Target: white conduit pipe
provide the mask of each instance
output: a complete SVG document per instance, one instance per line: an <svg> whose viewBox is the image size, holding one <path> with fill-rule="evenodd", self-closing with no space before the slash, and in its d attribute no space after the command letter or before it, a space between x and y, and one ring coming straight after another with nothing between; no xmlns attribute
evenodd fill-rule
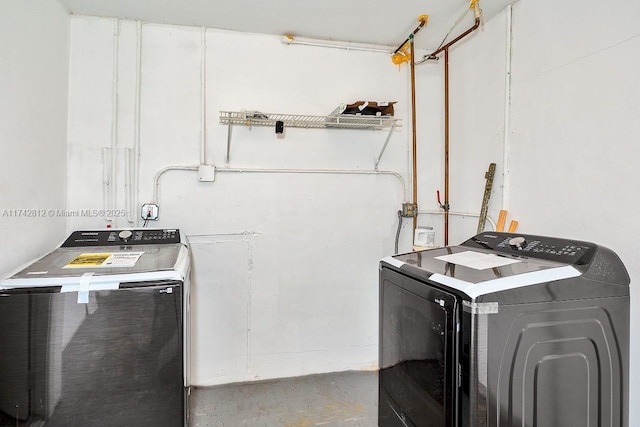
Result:
<svg viewBox="0 0 640 427"><path fill-rule="evenodd" d="M200 159L200 164L205 166L206 162L206 53L207 49L206 40L206 28L202 26L201 33L201 115L202 113L201 122L201 136Z"/></svg>
<svg viewBox="0 0 640 427"><path fill-rule="evenodd" d="M106 211L109 209L108 202L108 198L110 191L110 182L111 160L111 149L108 147L103 147L101 151L102 157L103 175L102 179L103 183L102 190L103 188L103 210Z"/></svg>
<svg viewBox="0 0 640 427"><path fill-rule="evenodd" d="M115 18L114 23L113 46L113 56L112 97L111 140L111 160L110 183L109 203L108 210L113 211L116 207L117 200L116 181L117 167L118 145L117 141L118 123L117 115L118 111L118 57L119 47L118 43L119 33L119 19ZM117 218L105 218L114 222L114 226L117 226Z"/></svg>
<svg viewBox="0 0 640 427"><path fill-rule="evenodd" d="M510 129L510 114L511 92L511 72L512 50L512 5L506 5L506 41L505 64L505 92L504 109L503 164L503 180L502 203L502 209L507 210L509 203L510 165L510 139L509 135Z"/></svg>
<svg viewBox="0 0 640 427"><path fill-rule="evenodd" d="M216 173L255 173L278 174L322 174L345 175L383 175L392 176L400 181L403 199L406 203L406 184L404 179L401 174L393 171L369 170L339 170L317 169L275 169L253 168L231 168L225 167L216 169ZM153 199L155 204L158 204L160 179L163 174L169 171L176 170L197 171L199 167L196 165L191 166L169 166L162 169L155 175L154 182L154 190Z"/></svg>
<svg viewBox="0 0 640 427"><path fill-rule="evenodd" d="M142 25L140 19L136 23L136 70L135 93L134 120L134 128L132 156L130 168L130 182L132 183L129 194L131 210L127 212L127 221L135 226L138 220L136 213L136 207L138 203L139 174L140 152L140 104L141 82L141 48Z"/></svg>
<svg viewBox="0 0 640 427"><path fill-rule="evenodd" d="M300 45L318 47L341 49L355 51L360 51L382 53L389 55L393 52L394 48L390 46L386 47L384 46L364 44L360 43L344 42L303 38L291 35L285 35L281 40L283 44L290 45Z"/></svg>
<svg viewBox="0 0 640 427"><path fill-rule="evenodd" d="M193 166L169 166L164 168L157 172L154 178L153 199L153 203L157 205L159 204L158 200L159 188L160 177L165 173L169 171L179 170L194 171L198 171L199 167L197 165Z"/></svg>
<svg viewBox="0 0 640 427"><path fill-rule="evenodd" d="M480 214L476 213L458 212L453 211L449 211L449 215L465 217L466 216L478 218L480 217ZM444 215L444 212L440 211L432 210L434 211L425 211L419 210L418 213L419 214L440 215ZM496 224L491 218L487 216L487 221L490 223L494 231L496 228Z"/></svg>
<svg viewBox="0 0 640 427"><path fill-rule="evenodd" d="M252 168L230 168L227 167L216 169L216 172L221 173L229 172L230 173L273 173L294 174L298 173L303 174L325 174L348 175L387 175L396 177L401 185L403 198L406 202L406 184L402 175L394 171L378 170L339 170L317 169L274 169Z"/></svg>
<svg viewBox="0 0 640 427"><path fill-rule="evenodd" d="M125 153L125 180L124 184L125 190L125 209L127 216L127 220L130 224L133 223L130 215L133 210L132 207L132 195L131 197L132 190L131 186L132 180L132 157L131 152L133 151L129 148L125 148L124 155Z"/></svg>

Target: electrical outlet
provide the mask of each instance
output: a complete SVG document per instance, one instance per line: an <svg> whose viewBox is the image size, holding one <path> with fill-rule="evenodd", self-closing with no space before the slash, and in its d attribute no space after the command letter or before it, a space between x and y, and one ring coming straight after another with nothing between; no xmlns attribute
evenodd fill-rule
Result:
<svg viewBox="0 0 640 427"><path fill-rule="evenodd" d="M159 210L159 206L156 204L143 204L141 208L141 218L145 220L158 220Z"/></svg>

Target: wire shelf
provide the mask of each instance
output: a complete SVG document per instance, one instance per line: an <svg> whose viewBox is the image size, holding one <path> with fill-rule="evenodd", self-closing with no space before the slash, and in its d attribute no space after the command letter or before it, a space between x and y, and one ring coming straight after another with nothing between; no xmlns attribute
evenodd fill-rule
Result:
<svg viewBox="0 0 640 427"><path fill-rule="evenodd" d="M391 116L349 115L341 115L343 114L323 116L265 113L254 111L230 112L232 111L220 111L220 123L227 124L251 126L255 125L260 126L275 126L276 122L281 121L285 127L312 128L331 128L354 129L365 129L376 130L399 126L400 119L397 119Z"/></svg>

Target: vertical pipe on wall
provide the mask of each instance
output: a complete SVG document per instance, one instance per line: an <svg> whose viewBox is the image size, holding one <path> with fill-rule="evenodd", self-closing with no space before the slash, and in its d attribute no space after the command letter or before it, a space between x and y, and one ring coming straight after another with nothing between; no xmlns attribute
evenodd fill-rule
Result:
<svg viewBox="0 0 640 427"><path fill-rule="evenodd" d="M200 159L200 164L202 165L207 164L206 160L206 53L207 49L206 40L206 28L202 26L201 31L201 116L201 136Z"/></svg>
<svg viewBox="0 0 640 427"><path fill-rule="evenodd" d="M127 219L130 224L137 226L138 217L137 214L139 179L140 145L140 103L141 81L141 38L142 26L139 19L136 23L136 58L135 81L134 108L134 125L133 148L130 152L129 168L129 183L130 181L129 194L130 201L127 213Z"/></svg>
<svg viewBox="0 0 640 427"><path fill-rule="evenodd" d="M444 204L440 206L444 209L444 245L448 246L449 211L450 207L449 202L449 47L461 40L479 27L480 21L480 10L477 1L471 3L475 13L474 25L457 37L428 56L429 59L434 58L443 51L444 53L445 62L444 67L444 86L445 98L444 102L445 142L444 167L445 171L444 184L445 188L444 193Z"/></svg>
<svg viewBox="0 0 640 427"><path fill-rule="evenodd" d="M112 158L111 153L111 148L107 147L103 147L101 151L102 156L103 176L102 178L103 184L102 188L103 192L103 212L109 209L109 199L111 183L111 162Z"/></svg>
<svg viewBox="0 0 640 427"><path fill-rule="evenodd" d="M444 49L444 128L444 192L444 245L448 246L449 216L449 52L448 47Z"/></svg>
<svg viewBox="0 0 640 427"><path fill-rule="evenodd" d="M131 217L131 213L133 212L132 199L132 178L133 174L132 169L132 148L125 148L124 154L125 156L125 175L124 173L125 180L124 184L125 192L125 210L127 214L127 220L130 224L134 224L134 218Z"/></svg>
<svg viewBox="0 0 640 427"><path fill-rule="evenodd" d="M507 210L509 199L509 183L510 179L509 175L510 171L509 161L510 157L510 139L509 135L510 129L510 113L511 91L511 71L512 49L512 5L508 4L505 9L506 17L506 40L505 63L505 89L504 122L503 151L503 176L502 209Z"/></svg>
<svg viewBox="0 0 640 427"><path fill-rule="evenodd" d="M112 102L111 135L111 159L109 195L108 211L112 211L116 208L117 198L116 182L118 149L117 133L118 129L118 60L119 48L118 44L120 20L116 17L114 21L113 46L113 65L112 88ZM106 217L107 223L112 223L117 227L117 218L112 218Z"/></svg>
<svg viewBox="0 0 640 427"><path fill-rule="evenodd" d="M413 192L412 197L412 203L417 207L417 193L418 195L417 186L417 135L416 102L415 73L415 60L414 55L415 51L414 46L414 39L413 34L409 37L410 43L410 63L411 85L412 134L412 174L413 181L412 188ZM415 231L417 224L417 209L413 216L413 230Z"/></svg>
<svg viewBox="0 0 640 427"><path fill-rule="evenodd" d="M416 35L428 21L428 15L425 14L418 17L419 24L408 37L392 54L392 61L399 64L406 61L406 51L400 55L399 52L404 49L407 43L409 43L410 52L409 53L411 84L411 99L412 121L412 183L413 195L412 200L413 210L413 231L417 226L417 217L418 213L417 202L417 151L417 135L416 112L415 68L415 54L414 39ZM403 58L397 62L393 59L399 55ZM399 218L400 222L403 219Z"/></svg>

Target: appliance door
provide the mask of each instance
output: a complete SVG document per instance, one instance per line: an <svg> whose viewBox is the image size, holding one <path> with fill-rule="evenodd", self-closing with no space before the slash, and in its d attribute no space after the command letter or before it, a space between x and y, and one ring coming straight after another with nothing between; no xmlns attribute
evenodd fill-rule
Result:
<svg viewBox="0 0 640 427"><path fill-rule="evenodd" d="M380 356L379 397L379 427L407 426L424 427L446 427L455 426L457 422L456 404L458 384L457 337L459 304L455 296L430 285L398 273L387 268L382 268L380 276Z"/></svg>
<svg viewBox="0 0 640 427"><path fill-rule="evenodd" d="M91 291L88 304L77 304L78 292L61 293L58 286L13 289L0 292L0 404L0 426L83 426L182 426L184 421L182 326L182 282L155 282L151 283L120 284L120 289Z"/></svg>

